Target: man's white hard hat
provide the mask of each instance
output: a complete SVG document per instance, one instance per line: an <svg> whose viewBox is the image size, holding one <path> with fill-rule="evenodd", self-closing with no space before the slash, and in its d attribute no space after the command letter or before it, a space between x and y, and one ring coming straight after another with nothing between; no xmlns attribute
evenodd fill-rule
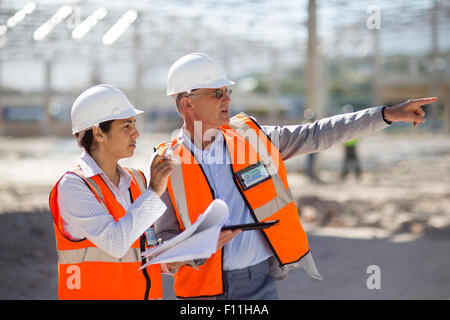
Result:
<svg viewBox="0 0 450 320"><path fill-rule="evenodd" d="M219 88L234 84L234 82L229 80L226 76L222 67L216 60L203 53L191 53L179 58L171 67L168 73L167 82L167 96L185 92L190 93L192 89L209 88Z"/></svg>
<svg viewBox="0 0 450 320"><path fill-rule="evenodd" d="M126 96L122 91L115 87L107 84L100 84L87 89L77 98L73 104L71 111L72 129L72 135L98 125L99 124L106 121L120 119L125 119L143 113L144 111L138 110L131 104Z"/></svg>

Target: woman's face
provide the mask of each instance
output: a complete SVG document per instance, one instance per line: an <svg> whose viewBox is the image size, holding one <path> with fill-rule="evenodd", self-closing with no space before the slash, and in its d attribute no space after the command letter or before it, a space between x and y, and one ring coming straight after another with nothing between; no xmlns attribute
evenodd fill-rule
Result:
<svg viewBox="0 0 450 320"><path fill-rule="evenodd" d="M132 157L134 153L136 146L136 140L140 135L135 125L136 121L135 117L129 117L131 118L115 120L112 122L110 131L104 135L105 137L102 143L104 150L112 157L118 159Z"/></svg>

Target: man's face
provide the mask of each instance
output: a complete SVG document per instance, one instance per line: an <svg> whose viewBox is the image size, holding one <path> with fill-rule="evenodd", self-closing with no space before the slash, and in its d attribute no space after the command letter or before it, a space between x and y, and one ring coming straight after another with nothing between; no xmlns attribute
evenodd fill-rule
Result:
<svg viewBox="0 0 450 320"><path fill-rule="evenodd" d="M199 89L192 92L187 98L191 107L188 116L191 121L201 121L203 129L219 128L229 122L229 105L231 101L230 97L226 92L227 87L223 87L218 89ZM216 90L222 90L222 96L219 98L216 97Z"/></svg>

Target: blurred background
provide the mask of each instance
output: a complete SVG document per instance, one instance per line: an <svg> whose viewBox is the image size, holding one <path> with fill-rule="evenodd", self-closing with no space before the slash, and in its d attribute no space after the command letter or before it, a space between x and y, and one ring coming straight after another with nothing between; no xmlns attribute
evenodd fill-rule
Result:
<svg viewBox="0 0 450 320"><path fill-rule="evenodd" d="M411 98L438 96L440 101L425 107L427 122L417 128L404 124L395 124L374 135L333 147L328 150L288 161L289 178L319 269L326 279L320 282L304 278L302 270L289 276L299 281L280 282L280 296L284 299L347 299L450 298L450 259L448 253L450 242L450 39L450 2L443 0L380 1L320 0L220 0L112 0L106 1L0 0L0 299L56 299L56 257L52 223L47 204L49 191L63 173L76 164L80 151L71 135L70 110L74 99L87 88L98 83L108 83L119 87L144 114L137 122L141 135L134 158L123 160L122 164L136 167L147 173L153 146L168 140L182 123L171 98L165 96L166 75L171 64L182 55L193 52L205 52L221 62L229 78L235 80L230 113L244 112L255 117L264 125L284 125L306 123L325 117L378 105L393 105ZM368 290L366 267L374 264L379 266L384 280L379 290ZM172 298L170 278L165 278L166 298Z"/></svg>

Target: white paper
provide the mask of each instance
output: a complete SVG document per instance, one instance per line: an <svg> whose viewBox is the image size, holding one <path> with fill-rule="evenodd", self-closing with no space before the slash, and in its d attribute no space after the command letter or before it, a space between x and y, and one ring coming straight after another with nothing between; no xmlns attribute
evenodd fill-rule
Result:
<svg viewBox="0 0 450 320"><path fill-rule="evenodd" d="M149 265L173 262L179 262L197 259L208 258L217 251L217 244L221 229L227 220L228 214L228 206L223 200L215 199L208 207L203 214L199 215L195 223L178 235L158 246L147 250L141 254L142 258L147 258L148 262L139 268L139 270Z"/></svg>

